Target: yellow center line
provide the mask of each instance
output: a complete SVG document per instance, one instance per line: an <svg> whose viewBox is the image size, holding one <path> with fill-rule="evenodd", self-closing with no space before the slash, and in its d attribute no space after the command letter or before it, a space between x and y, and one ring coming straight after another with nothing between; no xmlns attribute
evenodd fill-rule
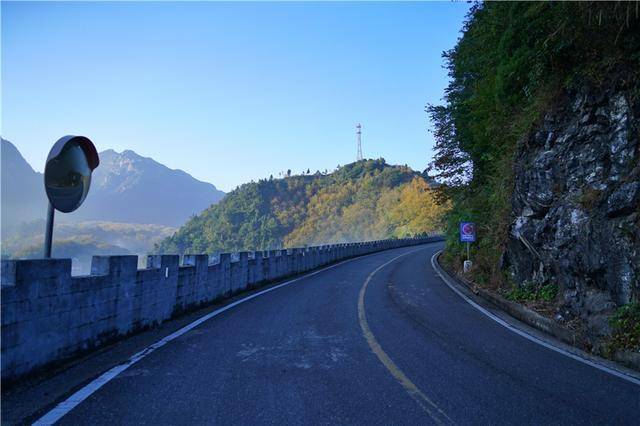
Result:
<svg viewBox="0 0 640 426"><path fill-rule="evenodd" d="M358 304L358 319L363 335L371 349L385 367L390 373L402 386L407 392L418 404L436 423L440 424L453 423L451 419L406 376L382 348L370 329L366 316L365 309L365 296L367 288L373 276L383 268L401 257L406 256L421 249L417 249L395 257L377 268L368 275L359 293Z"/></svg>

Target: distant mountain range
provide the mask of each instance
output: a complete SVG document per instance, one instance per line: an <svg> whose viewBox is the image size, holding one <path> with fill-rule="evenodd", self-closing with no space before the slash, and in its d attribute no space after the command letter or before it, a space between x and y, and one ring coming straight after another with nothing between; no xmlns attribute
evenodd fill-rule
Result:
<svg viewBox="0 0 640 426"><path fill-rule="evenodd" d="M149 158L141 156L129 149L119 153L110 149L100 153L100 165L93 173L91 189L85 202L76 212L67 215L59 214L55 220L88 220L178 226L186 222L191 216L220 201L225 194L210 183L200 181L181 170L173 170ZM46 213L46 196L44 192L43 176L31 167L13 144L6 140L1 139L1 176L2 228L5 233L21 223L45 218Z"/></svg>
<svg viewBox="0 0 640 426"><path fill-rule="evenodd" d="M177 226L184 224L189 218L221 200L225 194L210 183L199 181L184 171L171 169L147 157L143 157L130 150L119 153L113 150L107 150L100 153L100 166L96 169L92 178L92 187L85 203L74 215L80 219L84 219Z"/></svg>

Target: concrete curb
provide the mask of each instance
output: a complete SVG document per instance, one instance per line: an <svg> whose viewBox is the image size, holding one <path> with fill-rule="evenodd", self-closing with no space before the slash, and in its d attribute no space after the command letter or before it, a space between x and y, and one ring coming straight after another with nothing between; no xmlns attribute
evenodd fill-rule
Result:
<svg viewBox="0 0 640 426"><path fill-rule="evenodd" d="M439 259L441 252L435 258L435 265L439 268L441 273L445 274L449 278L465 288L470 292L488 302L507 314L527 325L545 333L564 343L590 354L589 358L597 357L588 351L588 343L575 332L557 323L551 319L543 316L532 310L515 302L510 301L487 290L480 288L475 284L467 279L449 271L440 264ZM632 352L614 353L613 358L610 362L616 361L624 366L640 372L640 355Z"/></svg>
<svg viewBox="0 0 640 426"><path fill-rule="evenodd" d="M518 303L508 300L501 296L485 289L478 287L475 283L448 270L440 265L443 270L449 275L466 286L470 291L488 301L515 318L533 327L551 335L567 344L578 347L582 349L587 349L587 342L581 339L575 332L540 314Z"/></svg>

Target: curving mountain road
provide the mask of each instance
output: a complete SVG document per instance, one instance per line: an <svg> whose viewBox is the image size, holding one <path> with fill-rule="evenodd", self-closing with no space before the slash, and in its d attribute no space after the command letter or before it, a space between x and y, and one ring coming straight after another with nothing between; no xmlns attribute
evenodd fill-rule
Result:
<svg viewBox="0 0 640 426"><path fill-rule="evenodd" d="M640 407L640 386L543 347L516 334L480 313L444 284L432 268L430 259L442 244L429 245L391 250L348 261L241 303L200 324L137 361L91 394L86 393L63 409L62 424L384 424L637 424Z"/></svg>

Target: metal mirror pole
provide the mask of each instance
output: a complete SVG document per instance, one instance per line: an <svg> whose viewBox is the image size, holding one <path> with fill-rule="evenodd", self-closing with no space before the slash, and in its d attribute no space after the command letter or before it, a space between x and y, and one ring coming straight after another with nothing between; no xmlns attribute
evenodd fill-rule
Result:
<svg viewBox="0 0 640 426"><path fill-rule="evenodd" d="M52 204L49 201L48 205L48 209L46 226L45 235L44 258L51 258L52 246L52 238L54 219L54 212L55 210Z"/></svg>

